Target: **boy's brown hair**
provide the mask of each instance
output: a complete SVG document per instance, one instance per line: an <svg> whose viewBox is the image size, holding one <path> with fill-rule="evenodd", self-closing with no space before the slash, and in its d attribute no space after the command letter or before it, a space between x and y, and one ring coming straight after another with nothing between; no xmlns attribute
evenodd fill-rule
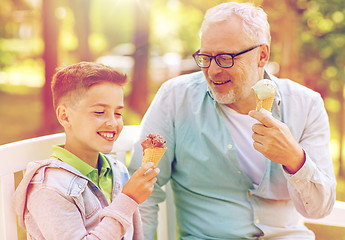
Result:
<svg viewBox="0 0 345 240"><path fill-rule="evenodd" d="M73 64L68 66L62 67L57 69L57 71L54 75L51 83L51 87L53 98L53 103L55 110L62 101L64 101L69 104L73 104L77 103L78 99L92 86L99 83L104 82L109 82L117 84L121 86L125 84L127 79L126 75L119 72L111 67L102 64L90 62L79 62L81 63Z"/></svg>

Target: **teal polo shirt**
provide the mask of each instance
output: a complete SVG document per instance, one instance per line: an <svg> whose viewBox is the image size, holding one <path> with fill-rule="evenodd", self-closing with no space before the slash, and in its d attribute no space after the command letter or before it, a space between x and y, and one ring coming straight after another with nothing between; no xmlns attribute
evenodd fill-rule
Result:
<svg viewBox="0 0 345 240"><path fill-rule="evenodd" d="M107 158L103 154L99 153L98 162L98 169L92 167L76 156L61 146L53 146L53 151L51 157L58 159L70 165L76 169L82 174L87 177L93 182L101 189L109 203L111 203L112 198L113 178L113 174L111 166Z"/></svg>

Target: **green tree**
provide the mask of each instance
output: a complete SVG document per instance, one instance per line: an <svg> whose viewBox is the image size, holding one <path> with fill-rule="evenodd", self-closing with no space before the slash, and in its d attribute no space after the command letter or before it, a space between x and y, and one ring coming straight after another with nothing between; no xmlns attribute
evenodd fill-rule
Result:
<svg viewBox="0 0 345 240"><path fill-rule="evenodd" d="M301 64L302 68L301 70L304 74L306 85L320 92L325 99L326 107L330 115L333 137L338 138L339 151L338 156L339 168L338 173L339 177L344 177L344 168L343 163L344 153L343 149L344 145L344 124L345 120L344 115L344 95L345 73L344 65L345 61L345 53L344 49L345 45L345 2L341 0L336 0L324 1L318 0L312 1L300 0L298 7L303 10L303 16L301 24L300 38L299 39L301 47L300 55L302 59Z"/></svg>

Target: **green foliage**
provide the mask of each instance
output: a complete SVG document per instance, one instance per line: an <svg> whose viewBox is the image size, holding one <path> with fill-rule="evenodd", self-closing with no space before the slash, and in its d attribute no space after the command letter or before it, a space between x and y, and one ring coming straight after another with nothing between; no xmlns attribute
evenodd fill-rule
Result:
<svg viewBox="0 0 345 240"><path fill-rule="evenodd" d="M225 2L221 0L208 1L190 0L171 1L167 0L166 1L160 0L152 0L154 12L152 10L151 23L151 42L154 47L154 50L161 54L169 52L175 52L181 54L182 58L190 57L200 46L199 32L204 15L206 10L219 4ZM263 1L259 0L251 0L254 4L259 5ZM247 2L243 0L239 0L236 2Z"/></svg>
<svg viewBox="0 0 345 240"><path fill-rule="evenodd" d="M20 61L26 59L33 59L41 54L43 47L43 43L41 39L37 38L24 39L20 38L14 38L10 39L6 38L0 38L0 69L9 66L17 64L19 60Z"/></svg>
<svg viewBox="0 0 345 240"><path fill-rule="evenodd" d="M92 35L90 41L92 41L92 49L98 56L105 52L109 51L117 45L123 43L132 42L135 16L134 15L134 4L137 2L133 0L128 0L124 1L120 0L92 0L91 3L90 22ZM102 44L101 49L97 49L96 43L95 41Z"/></svg>
<svg viewBox="0 0 345 240"><path fill-rule="evenodd" d="M326 85L328 85L330 81L335 80L345 84L345 71L344 67L345 57L345 53L344 49L345 45L345 1L340 0L324 1L300 1L297 2L304 3L305 4L301 4L303 12L303 19L304 24L301 24L301 28L302 34L300 39L303 59L303 62L312 62L312 64L308 64L307 67L315 66L313 70L314 71L319 73L323 81L319 81Z"/></svg>
<svg viewBox="0 0 345 240"><path fill-rule="evenodd" d="M203 15L202 11L198 9L189 6L183 5L176 1L166 4L161 1L153 1L155 10L152 13L151 23L152 27L151 42L154 46L154 50L161 54L169 52L176 52L184 56L189 56L196 51L199 45L199 39L198 34Z"/></svg>

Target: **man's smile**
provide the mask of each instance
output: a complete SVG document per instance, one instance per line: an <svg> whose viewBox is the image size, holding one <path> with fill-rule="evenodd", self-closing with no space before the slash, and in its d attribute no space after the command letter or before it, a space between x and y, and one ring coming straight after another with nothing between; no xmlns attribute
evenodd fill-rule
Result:
<svg viewBox="0 0 345 240"><path fill-rule="evenodd" d="M210 81L215 85L222 85L227 83L231 81L232 80L228 80L223 82L216 82L212 80Z"/></svg>

